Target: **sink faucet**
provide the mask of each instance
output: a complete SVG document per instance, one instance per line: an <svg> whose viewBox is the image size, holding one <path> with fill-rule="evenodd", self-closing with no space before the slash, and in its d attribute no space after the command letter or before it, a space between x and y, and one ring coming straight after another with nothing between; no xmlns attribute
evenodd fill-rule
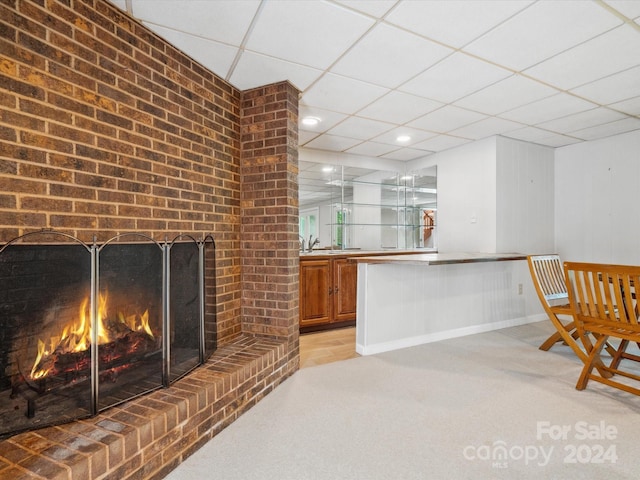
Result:
<svg viewBox="0 0 640 480"><path fill-rule="evenodd" d="M308 251L311 252L314 246L320 243L320 242L319 238L315 238L315 240L313 240L313 236L311 235L310 235L308 243Z"/></svg>
<svg viewBox="0 0 640 480"><path fill-rule="evenodd" d="M301 247L301 251L305 252L305 240L303 236L301 235L299 235Z"/></svg>

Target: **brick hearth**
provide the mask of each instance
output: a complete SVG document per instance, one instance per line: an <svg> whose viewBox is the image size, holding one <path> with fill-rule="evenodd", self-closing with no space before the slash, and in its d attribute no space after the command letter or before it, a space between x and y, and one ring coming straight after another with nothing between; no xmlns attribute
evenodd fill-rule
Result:
<svg viewBox="0 0 640 480"><path fill-rule="evenodd" d="M160 390L106 411L102 414L89 419L21 434L0 443L0 479L40 478L50 480L85 479L94 478L118 480L132 478L161 478L275 387L287 376L286 345L283 341L241 335L231 343L219 348L206 364L168 388Z"/></svg>
<svg viewBox="0 0 640 480"><path fill-rule="evenodd" d="M0 243L42 228L62 231L90 243L95 235L99 242L125 232L142 232L160 241L184 233L198 238L211 232L216 242L215 291L207 291L206 315L216 315L217 351L207 363L171 386L104 412L93 418L19 434L0 442L0 478L91 479L135 479L160 478L298 368L298 310L297 89L285 82L240 92L104 0L12 0L0 2Z"/></svg>

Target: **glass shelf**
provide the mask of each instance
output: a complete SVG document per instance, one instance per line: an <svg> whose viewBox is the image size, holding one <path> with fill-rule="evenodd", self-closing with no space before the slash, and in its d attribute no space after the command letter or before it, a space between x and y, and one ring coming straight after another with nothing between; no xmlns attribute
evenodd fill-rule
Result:
<svg viewBox="0 0 640 480"><path fill-rule="evenodd" d="M397 223L387 223L389 224L381 223L331 223L329 224L324 224L327 226L333 226L331 227L340 226L350 227L353 226L374 226L387 227L391 227L398 228L396 227L407 228L424 228L425 226L421 224L404 224L400 225ZM435 225L432 226L435 228Z"/></svg>
<svg viewBox="0 0 640 480"><path fill-rule="evenodd" d="M367 174L359 178L344 178L344 169L338 167L333 178L325 184L331 191L331 200L325 207L329 213L323 224L331 230L331 243L339 249L358 248L367 249L394 248L398 249L435 248L435 219L437 207L435 166L410 176L387 171L379 171Z"/></svg>

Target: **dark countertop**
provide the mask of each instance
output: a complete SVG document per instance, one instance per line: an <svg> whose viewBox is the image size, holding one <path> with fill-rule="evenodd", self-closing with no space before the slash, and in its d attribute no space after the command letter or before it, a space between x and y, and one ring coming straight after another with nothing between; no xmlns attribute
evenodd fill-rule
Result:
<svg viewBox="0 0 640 480"><path fill-rule="evenodd" d="M338 256L343 257L384 256L398 256L422 254L433 254L437 251L433 249L422 249L400 250L396 249L374 250L349 249L343 250L317 249L310 252L300 252L300 259L313 258L334 257Z"/></svg>
<svg viewBox="0 0 640 480"><path fill-rule="evenodd" d="M526 260L527 255L518 253L413 253L415 254L375 256L364 256L356 258L357 262L373 264L397 264L420 265L436 265L501 261L522 260Z"/></svg>

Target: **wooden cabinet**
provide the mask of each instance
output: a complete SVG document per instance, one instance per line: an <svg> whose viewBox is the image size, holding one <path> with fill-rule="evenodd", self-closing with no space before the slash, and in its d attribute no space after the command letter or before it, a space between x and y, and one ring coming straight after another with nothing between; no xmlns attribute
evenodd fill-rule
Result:
<svg viewBox="0 0 640 480"><path fill-rule="evenodd" d="M300 270L299 283L300 289L299 312L299 324L301 333L317 330L336 328L355 325L357 300L357 264L356 257L361 256L368 256L389 255L389 252L369 252L342 254L325 254L301 255L300 260ZM415 250L400 251L394 250L391 255L400 255L416 253Z"/></svg>
<svg viewBox="0 0 640 480"><path fill-rule="evenodd" d="M300 264L300 328L302 332L326 328L330 328L355 324L356 308L357 264L348 258L314 257L301 257Z"/></svg>
<svg viewBox="0 0 640 480"><path fill-rule="evenodd" d="M333 285L334 321L344 321L355 320L356 316L357 271L357 263L349 259L333 259Z"/></svg>
<svg viewBox="0 0 640 480"><path fill-rule="evenodd" d="M300 276L299 280L300 288L300 327L326 324L331 322L332 313L333 285L333 279L331 273L331 260L327 259L320 259L306 260L300 260Z"/></svg>

